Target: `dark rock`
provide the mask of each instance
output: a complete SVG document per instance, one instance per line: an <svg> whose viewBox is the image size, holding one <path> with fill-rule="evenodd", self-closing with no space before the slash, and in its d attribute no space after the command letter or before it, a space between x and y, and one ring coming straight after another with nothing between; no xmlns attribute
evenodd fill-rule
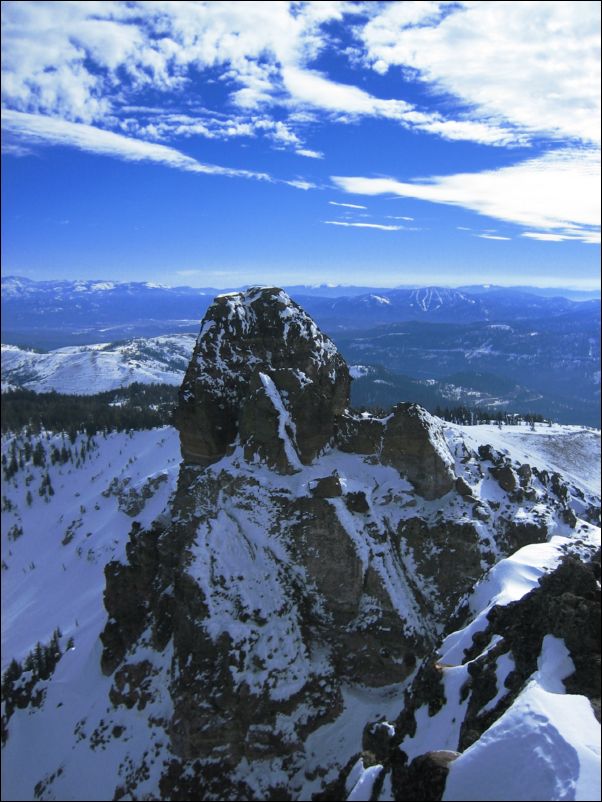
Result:
<svg viewBox="0 0 602 802"><path fill-rule="evenodd" d="M366 414L358 415L352 415L346 412L338 421L336 437L337 446L341 451L362 454L380 454L385 424L383 420Z"/></svg>
<svg viewBox="0 0 602 802"><path fill-rule="evenodd" d="M520 521L512 520L505 525L504 530L500 533L499 544L506 552L510 553L533 543L542 543L546 541L548 537L548 530L545 520L539 521Z"/></svg>
<svg viewBox="0 0 602 802"><path fill-rule="evenodd" d="M403 403L396 406L391 417L386 421L381 458L383 463L394 467L413 484L419 494L427 499L438 498L453 489L455 478L453 470L454 461L444 438L441 423L420 406L412 403Z"/></svg>
<svg viewBox="0 0 602 802"><path fill-rule="evenodd" d="M532 474L531 466L528 464L522 464L517 470L521 487L527 488L531 482Z"/></svg>
<svg viewBox="0 0 602 802"><path fill-rule="evenodd" d="M352 543L340 522L332 506L326 501L315 498L301 498L297 500L300 522L293 527L292 536L294 543L293 555L303 565L314 582L317 590L324 599L328 609L337 621L345 625L357 615L363 590L364 578L363 566Z"/></svg>
<svg viewBox="0 0 602 802"><path fill-rule="evenodd" d="M551 477L551 486L552 490L560 499L564 501L568 501L570 494L569 489L565 482L562 479L561 475L555 472Z"/></svg>
<svg viewBox="0 0 602 802"><path fill-rule="evenodd" d="M369 510L369 505L364 492L359 491L357 492L351 492L346 494L345 499L346 506L351 512L362 513L367 513Z"/></svg>
<svg viewBox="0 0 602 802"><path fill-rule="evenodd" d="M294 426L284 406L282 399L270 377L263 374L254 373L249 380L248 395L242 400L240 408L239 429L240 438L244 445L245 459L252 463L257 456L271 468L283 474L292 474L301 468L296 442Z"/></svg>
<svg viewBox="0 0 602 802"><path fill-rule="evenodd" d="M373 754L378 763L384 763L388 761L392 743L392 739L395 734L394 728L386 722L381 721L367 724L364 728L362 738L362 749Z"/></svg>
<svg viewBox="0 0 602 802"><path fill-rule="evenodd" d="M459 752L448 750L437 750L416 757L408 766L402 780L398 778L394 786L395 799L404 802L436 802L442 799L450 764L459 756Z"/></svg>
<svg viewBox="0 0 602 802"><path fill-rule="evenodd" d="M482 460L486 460L491 461L495 465L501 464L503 460L503 456L490 445L488 444L483 444L478 446L478 452L479 456Z"/></svg>
<svg viewBox="0 0 602 802"><path fill-rule="evenodd" d="M572 528L575 528L577 521L577 517L574 512L570 507L566 507L562 512L562 518L564 522Z"/></svg>
<svg viewBox="0 0 602 802"><path fill-rule="evenodd" d="M495 466L490 469L491 474L495 478L502 489L509 493L515 491L518 485L518 481L517 476L512 467L508 464L504 464L499 466Z"/></svg>
<svg viewBox="0 0 602 802"><path fill-rule="evenodd" d="M245 436L255 435L260 449L279 463L282 455L271 454L274 437L275 409L281 402L296 440L296 446L302 463L309 463L333 436L336 418L343 413L348 403L350 380L347 366L330 339L320 331L308 315L279 288L253 288L246 291L218 296L206 313L190 364L180 390L176 421L180 434L183 458L188 463L206 466L223 457L239 432L241 409L250 392L258 394L264 407L266 400L261 391L261 374L269 379L279 395L269 411L270 420L261 433L256 432L257 419L247 406L245 412Z"/></svg>
<svg viewBox="0 0 602 802"><path fill-rule="evenodd" d="M150 688L153 669L152 665L149 661L145 660L134 664L125 664L115 673L114 682L109 693L109 697L114 706L122 705L129 709L136 706L138 710L143 710L153 697Z"/></svg>
<svg viewBox="0 0 602 802"><path fill-rule="evenodd" d="M471 486L461 477L457 477L455 483L455 488L458 493L462 496L473 496L473 490Z"/></svg>
<svg viewBox="0 0 602 802"><path fill-rule="evenodd" d="M474 524L444 519L430 527L422 518L416 517L400 522L398 531L399 536L405 546L412 550L413 559L422 577L433 582L436 589L435 598L445 614L451 614L461 596L469 591L482 574L481 562L484 556L485 544L481 543L478 531Z"/></svg>
<svg viewBox="0 0 602 802"><path fill-rule="evenodd" d="M315 485L312 489L312 493L315 497L325 499L338 497L342 495L342 489L339 477L336 475L331 475L333 476L324 477L317 480Z"/></svg>
<svg viewBox="0 0 602 802"><path fill-rule="evenodd" d="M472 512L473 518L485 522L491 520L491 514L488 508L482 503L478 502L473 505Z"/></svg>

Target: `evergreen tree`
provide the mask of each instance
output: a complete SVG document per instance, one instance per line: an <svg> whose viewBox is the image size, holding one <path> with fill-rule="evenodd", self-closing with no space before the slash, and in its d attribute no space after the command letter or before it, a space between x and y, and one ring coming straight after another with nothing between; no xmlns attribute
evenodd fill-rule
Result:
<svg viewBox="0 0 602 802"><path fill-rule="evenodd" d="M44 467L46 460L46 453L44 448L40 440L38 440L35 447L33 451L33 464L38 467Z"/></svg>

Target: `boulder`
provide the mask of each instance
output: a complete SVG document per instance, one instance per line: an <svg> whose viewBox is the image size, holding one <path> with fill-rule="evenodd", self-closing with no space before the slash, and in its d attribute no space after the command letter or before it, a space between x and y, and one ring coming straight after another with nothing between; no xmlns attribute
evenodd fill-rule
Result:
<svg viewBox="0 0 602 802"><path fill-rule="evenodd" d="M473 495L473 490L471 486L461 477L457 477L455 483L455 489L461 496L465 497Z"/></svg>
<svg viewBox="0 0 602 802"><path fill-rule="evenodd" d="M364 492L362 490L357 492L351 492L346 495L345 500L346 505L349 511L363 514L369 512L369 505Z"/></svg>
<svg viewBox="0 0 602 802"><path fill-rule="evenodd" d="M330 475L332 476L323 477L317 480L315 485L312 488L313 495L322 499L338 497L342 495L342 488L338 475Z"/></svg>
<svg viewBox="0 0 602 802"><path fill-rule="evenodd" d="M509 493L515 491L519 484L517 476L510 464L504 464L499 466L495 466L490 469L491 474L495 478L502 489Z"/></svg>
<svg viewBox="0 0 602 802"><path fill-rule="evenodd" d="M521 464L517 471L522 489L523 488L527 488L530 484L532 477L532 473L531 466L527 463Z"/></svg>
<svg viewBox="0 0 602 802"><path fill-rule="evenodd" d="M435 802L442 799L450 766L453 761L459 757L459 753L451 750L435 750L414 758L405 771L402 781L395 784L394 791L396 800L411 800L415 802Z"/></svg>

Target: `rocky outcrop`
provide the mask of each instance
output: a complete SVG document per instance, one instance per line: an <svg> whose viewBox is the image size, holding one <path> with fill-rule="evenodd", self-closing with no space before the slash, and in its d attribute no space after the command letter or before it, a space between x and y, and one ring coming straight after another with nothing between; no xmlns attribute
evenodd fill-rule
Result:
<svg viewBox="0 0 602 802"><path fill-rule="evenodd" d="M308 315L279 288L252 288L246 291L218 296L207 311L180 393L177 423L180 433L183 458L188 463L207 466L223 456L239 434L249 456L255 451L275 468L290 472L296 460L309 463L332 437L336 419L347 407L350 383L347 366L330 339L320 331Z"/></svg>
<svg viewBox="0 0 602 802"><path fill-rule="evenodd" d="M391 417L387 420L383 438L381 457L383 463L394 467L414 485L418 493L427 499L436 499L453 489L454 484L453 459L443 436L441 424L418 404L404 403L396 406Z"/></svg>

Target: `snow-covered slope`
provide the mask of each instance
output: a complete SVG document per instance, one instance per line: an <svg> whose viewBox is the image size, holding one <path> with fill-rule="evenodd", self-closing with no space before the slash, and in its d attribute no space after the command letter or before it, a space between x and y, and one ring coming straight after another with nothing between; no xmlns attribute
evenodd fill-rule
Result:
<svg viewBox="0 0 602 802"><path fill-rule="evenodd" d="M601 481L600 466L600 431L587 427L538 424L530 431L528 425L496 427L488 425L461 427L464 442L469 446L478 448L479 445L488 444L500 451L507 451L515 461L529 464L542 470L559 472L564 479L594 494L599 494ZM453 424L449 424L450 429L454 428Z"/></svg>
<svg viewBox="0 0 602 802"><path fill-rule="evenodd" d="M164 383L179 385L189 362L195 340L194 335L182 334L130 340L126 342L67 347L44 353L29 351L10 345L2 345L2 388L21 387L39 392L54 391L71 394L93 394L126 386L135 382L146 383Z"/></svg>
<svg viewBox="0 0 602 802"><path fill-rule="evenodd" d="M531 651L532 672L522 681L515 657L516 644L487 629L493 613L512 605L511 620L520 619L525 603L543 592L539 583L546 577L550 581L563 570L562 561L570 553L586 558L599 548L599 532L592 528L582 534L581 542L556 535L549 543L528 545L511 557L500 561L476 587L468 602L473 616L467 626L449 635L438 648L438 661L430 672L430 682L440 685L433 697L414 704L409 729L407 709L394 723L392 719L374 717L368 731L386 733L386 739L374 742L379 762L366 766L367 756L360 757L346 777L347 799L394 800L400 792L408 799L440 799L458 802L469 800L598 800L600 796L600 723L587 696L568 692L565 683L577 670L564 639L535 631L520 633L533 639L521 648ZM481 716L483 734L467 729ZM370 796L378 779L381 793ZM552 596L544 605L555 602Z"/></svg>
<svg viewBox="0 0 602 802"><path fill-rule="evenodd" d="M145 679L148 702L114 708L109 699L116 700L114 680L100 672L101 643L98 638L107 618L102 605L105 563L111 559L124 560L127 535L134 520L147 527L163 509L174 487L180 458L176 431L167 429L96 437L85 462L36 468L30 465L4 485L3 538L3 665L30 652L38 641L48 643L55 627L61 627L63 655L50 681L40 683L45 695L40 705L12 713L4 754L4 799L32 798L36 782L40 798L83 799L112 798L118 785L153 795L174 756L162 725L148 725L173 716L172 702L165 692L170 682L171 647L162 653L141 645L129 661L154 665L151 683ZM275 669L277 697L280 683L303 682L304 672L317 670L312 658L305 668L301 640L295 645L295 623L277 612L287 601L279 571L283 559L270 532L270 499L287 494L303 498L319 477L338 471L345 494L365 492L377 528L392 518L429 517L442 509L461 519L469 510L454 493L434 504L416 499L409 485L390 468L376 468L355 455L332 452L288 479L260 466L246 466L235 455L214 466L215 476L231 475L239 488L234 496L222 498L223 519L218 528L197 539L189 572L211 596L213 571L227 581L210 612L216 638L225 628L241 647L251 635L256 653L267 657L265 676ZM335 716L307 737L303 762L293 761L287 773L279 761L252 760L239 764L239 779L258 797L277 784L285 784L296 799L307 799L335 777L352 755L361 749L364 724L383 718L393 723L403 709L412 674L406 680L378 690L345 684ZM477 587L469 603L473 620L440 647L442 663L457 664L492 605L515 601L537 585L537 580L556 566L566 548L599 540L599 530L580 520L574 532L560 519L548 519L551 542L527 546L515 555L498 563ZM543 776L552 760L574 752L595 761L591 746L597 722L589 720L585 700L563 709L536 677L505 715L514 728L520 715L526 744L551 743L550 752L542 757ZM543 441L559 453L579 435L587 438L587 460L573 468L575 484L588 477L597 460L597 436L571 427L540 427L520 434L491 427L446 427L446 438L458 456L463 442L472 448L490 441L507 450L509 460L523 462L525 449L535 454ZM465 799L467 784L474 784L480 799L494 799L477 755L501 747L498 775L518 757L503 719L498 726L457 760L450 774L447 799ZM466 664L446 671L446 693L449 703L435 719L419 713L416 738L401 746L411 757L433 749L456 748L462 705L451 705L468 675ZM366 518L352 513L336 497L330 503L362 559L368 559L376 544L359 525ZM490 509L491 502L508 505L506 494L486 476L473 489L474 496ZM364 799L379 771L353 776L348 798ZM273 624L255 630L252 621L240 628L239 603ZM582 773L572 765L570 777L560 777L564 789L572 776L581 789L593 787L587 763ZM541 659L543 672L552 656L564 655L563 646L550 640ZM406 590L389 586L408 616L411 602ZM37 493L47 469L55 495L42 497ZM539 511L515 503L511 511L518 521ZM247 680L251 693L264 674L249 665ZM252 510L241 493L246 480L255 488ZM429 583L422 580L417 565L411 582L422 582L423 593L429 594ZM51 435L44 447L62 446L63 438ZM6 539L14 525L24 528L21 537ZM512 665L502 660L498 669L500 678ZM36 770L32 771L28 758L36 748ZM80 453L86 438L77 440L71 449ZM281 736L295 723L283 718ZM546 798L588 799L592 796L551 796ZM579 511L583 502L575 496L571 503ZM69 637L74 637L74 648L65 651ZM11 438L4 441L4 452L10 452ZM579 731L569 723L579 715ZM26 500L27 488L32 491L31 507ZM150 497L140 509L147 487ZM383 800L390 784L383 783Z"/></svg>
<svg viewBox="0 0 602 802"><path fill-rule="evenodd" d="M67 436L50 434L32 437L32 444L41 443L47 456L45 466L35 466L31 460L11 479L3 481L2 528L3 575L2 580L2 670L12 658L23 659L38 641L47 642L56 626L60 627L65 637L74 636L78 645L79 633L84 633L90 647L103 624L102 594L104 589L104 567L109 560L124 556L127 537L134 518L144 525L149 525L164 507L174 486L180 460L178 436L173 428L166 427L156 430L96 435L91 439L81 434L72 444ZM20 452L27 437L10 435L2 439L2 455L10 455L13 443ZM74 458L62 464L51 464L52 447L69 449ZM39 495L46 474L54 493ZM15 527L23 533L14 538Z"/></svg>

